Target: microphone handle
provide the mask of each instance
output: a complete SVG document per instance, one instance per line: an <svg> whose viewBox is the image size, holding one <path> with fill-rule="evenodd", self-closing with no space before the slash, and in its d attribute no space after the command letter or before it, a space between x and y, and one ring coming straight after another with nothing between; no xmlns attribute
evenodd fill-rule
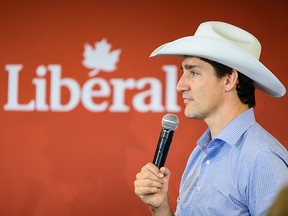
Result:
<svg viewBox="0 0 288 216"><path fill-rule="evenodd" d="M154 164L159 168L163 167L165 163L172 140L174 133L174 131L168 129L162 128L158 142L156 150L154 156L153 160L153 164Z"/></svg>

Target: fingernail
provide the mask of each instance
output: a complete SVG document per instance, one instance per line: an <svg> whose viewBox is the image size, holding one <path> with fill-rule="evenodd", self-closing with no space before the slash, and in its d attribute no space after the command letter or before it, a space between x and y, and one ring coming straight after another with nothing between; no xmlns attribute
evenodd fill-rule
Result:
<svg viewBox="0 0 288 216"><path fill-rule="evenodd" d="M163 173L159 173L159 177L162 177L160 178L164 177L164 174Z"/></svg>

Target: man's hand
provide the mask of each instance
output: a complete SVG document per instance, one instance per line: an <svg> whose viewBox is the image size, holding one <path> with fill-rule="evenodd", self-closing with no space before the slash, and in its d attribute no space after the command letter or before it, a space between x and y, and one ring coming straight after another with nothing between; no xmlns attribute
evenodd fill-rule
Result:
<svg viewBox="0 0 288 216"><path fill-rule="evenodd" d="M146 204L151 207L152 212L154 212L156 216L158 211L163 213L170 212L166 215L172 215L169 203L167 194L168 190L168 184L170 176L170 172L167 168L163 167L159 170L153 163L148 163L142 168L140 172L136 175L136 179L134 183L135 189L135 194Z"/></svg>

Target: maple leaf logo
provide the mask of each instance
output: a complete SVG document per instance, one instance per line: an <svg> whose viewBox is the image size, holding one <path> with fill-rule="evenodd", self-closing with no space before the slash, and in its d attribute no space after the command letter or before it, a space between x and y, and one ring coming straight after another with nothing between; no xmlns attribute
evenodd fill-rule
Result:
<svg viewBox="0 0 288 216"><path fill-rule="evenodd" d="M84 47L84 51L83 55L84 59L82 63L86 68L91 69L93 70L89 72L88 76L91 77L95 76L101 71L109 72L113 72L116 68L116 64L119 60L119 56L121 52L121 49L119 49L111 51L111 44L109 44L105 38L99 42L95 42L95 46L94 48L89 44L85 44Z"/></svg>

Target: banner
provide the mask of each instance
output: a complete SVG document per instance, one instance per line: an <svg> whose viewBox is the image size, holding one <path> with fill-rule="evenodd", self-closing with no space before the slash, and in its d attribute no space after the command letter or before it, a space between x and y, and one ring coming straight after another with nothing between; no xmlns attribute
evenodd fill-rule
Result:
<svg viewBox="0 0 288 216"><path fill-rule="evenodd" d="M35 1L31 0L23 1L1 1L0 13L0 215L7 216L82 216L103 215L107 216L124 215L150 215L150 211L134 193L134 184L135 176L145 164L152 161L161 128L161 119L167 113L175 113L179 118L179 127L175 133L166 164L172 174L170 182L169 193L172 206L175 210L181 176L187 160L197 141L207 126L201 121L187 119L182 111L184 107L182 97L175 89L181 73L180 67L181 59L173 58L148 58L152 51L161 44L184 36L193 35L200 22L212 20L229 22L249 31L259 38L262 45L261 61L288 87L287 72L288 64L286 57L288 31L286 27L288 17L284 3L264 3L260 1L232 2L224 0L216 2L138 1ZM257 121L287 147L287 95L281 98L272 98L256 90L256 105L255 112Z"/></svg>

